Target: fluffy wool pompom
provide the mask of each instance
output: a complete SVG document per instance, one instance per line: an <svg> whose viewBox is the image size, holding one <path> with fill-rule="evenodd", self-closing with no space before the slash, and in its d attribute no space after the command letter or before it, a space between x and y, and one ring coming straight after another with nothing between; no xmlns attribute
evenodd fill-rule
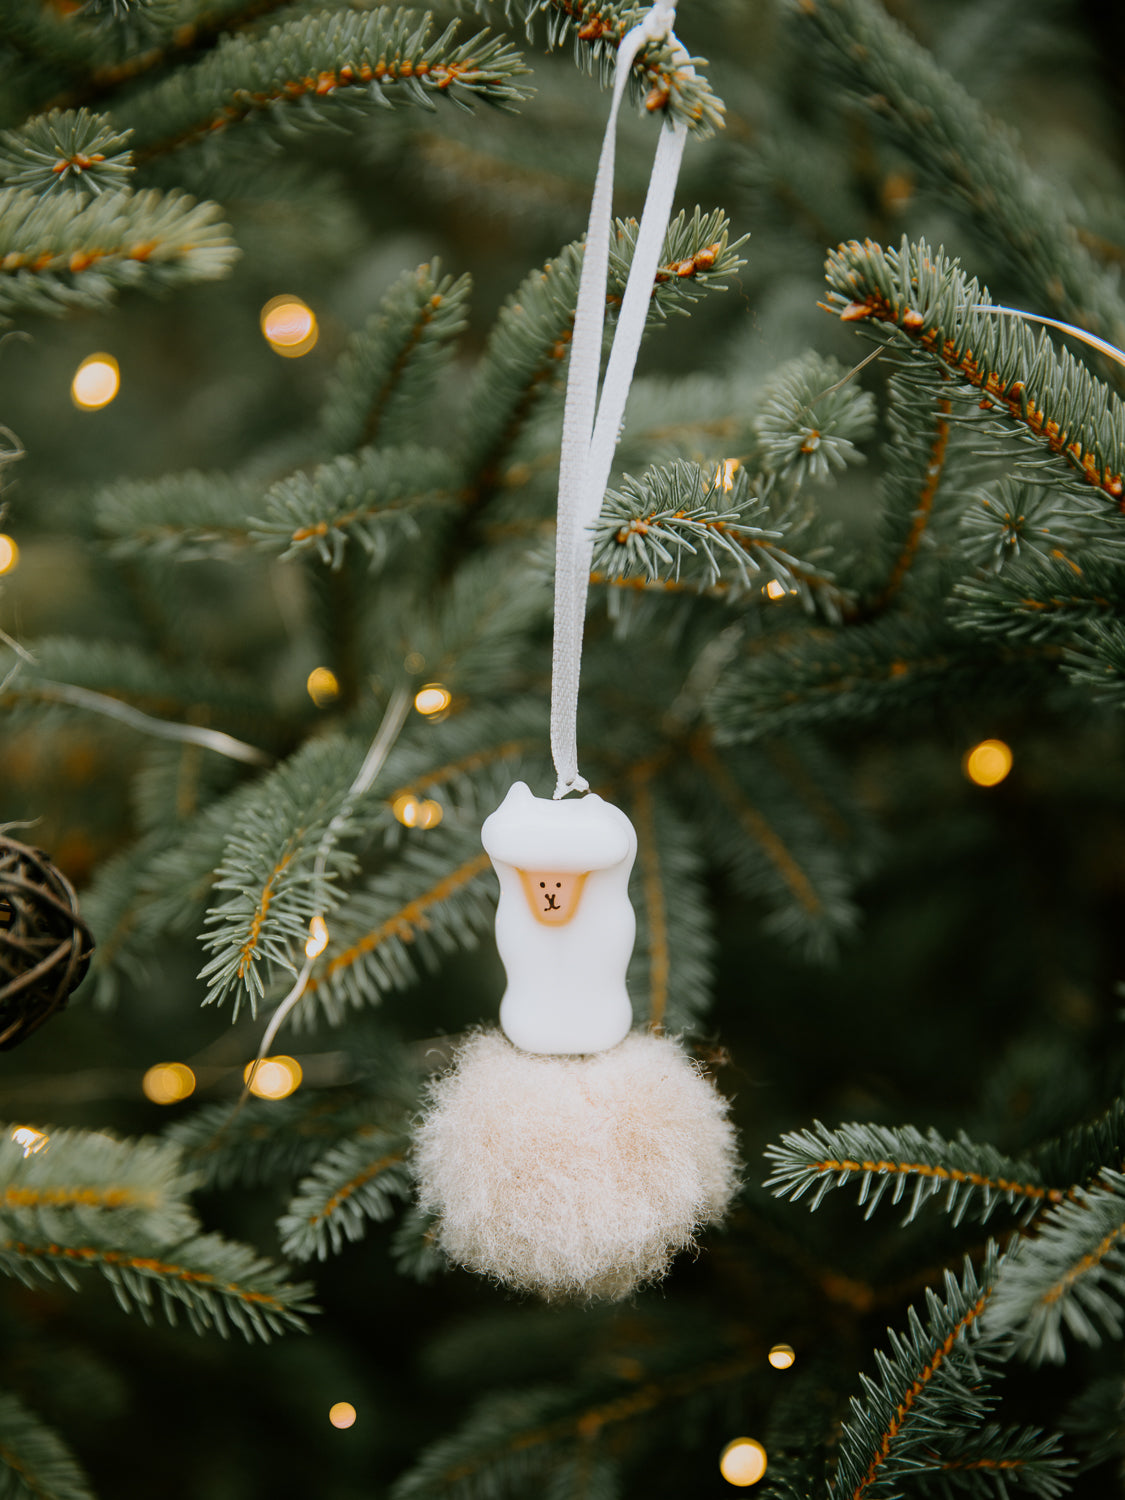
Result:
<svg viewBox="0 0 1125 1500"><path fill-rule="evenodd" d="M581 1056L535 1055L517 1049L497 1030L474 1033L455 1055L450 1071L437 1080L415 1138L414 1163L421 1209L436 1214L437 1241L451 1261L507 1285L551 1298L623 1298L638 1285L664 1275L674 1254L693 1245L696 1231L723 1216L737 1184L736 1144L726 1100L674 1040L636 1030L608 1051Z"/></svg>

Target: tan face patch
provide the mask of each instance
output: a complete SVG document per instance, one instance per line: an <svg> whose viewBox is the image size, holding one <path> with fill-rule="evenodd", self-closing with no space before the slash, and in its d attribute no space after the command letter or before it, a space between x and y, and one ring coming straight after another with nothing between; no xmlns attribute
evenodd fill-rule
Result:
<svg viewBox="0 0 1125 1500"><path fill-rule="evenodd" d="M588 872L568 873L520 870L519 873L527 901L533 914L540 923L551 926L561 926L569 922L575 913Z"/></svg>

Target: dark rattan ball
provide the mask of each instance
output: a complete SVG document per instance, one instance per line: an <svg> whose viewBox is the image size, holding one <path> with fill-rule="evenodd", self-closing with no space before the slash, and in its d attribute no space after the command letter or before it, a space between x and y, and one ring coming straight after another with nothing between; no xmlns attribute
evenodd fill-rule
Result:
<svg viewBox="0 0 1125 1500"><path fill-rule="evenodd" d="M65 1005L70 994L85 975L94 946L92 936L79 915L75 891L46 855L0 833L0 1051L16 1046Z"/></svg>

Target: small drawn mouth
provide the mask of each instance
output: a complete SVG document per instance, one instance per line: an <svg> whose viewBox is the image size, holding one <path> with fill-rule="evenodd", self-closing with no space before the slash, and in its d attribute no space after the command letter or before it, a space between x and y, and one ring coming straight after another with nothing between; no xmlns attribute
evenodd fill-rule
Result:
<svg viewBox="0 0 1125 1500"><path fill-rule="evenodd" d="M552 894L547 894L545 898L547 904L545 908L546 911L556 911L560 909L557 902L556 897Z"/></svg>

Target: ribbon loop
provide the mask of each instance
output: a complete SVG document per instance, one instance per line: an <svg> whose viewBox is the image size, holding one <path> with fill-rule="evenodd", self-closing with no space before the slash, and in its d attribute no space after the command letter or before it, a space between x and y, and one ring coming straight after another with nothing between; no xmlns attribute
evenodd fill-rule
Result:
<svg viewBox="0 0 1125 1500"><path fill-rule="evenodd" d="M690 70L689 56L674 37L675 0L655 0L643 19L623 37L618 49L613 94L594 187L574 322L561 445L557 525L551 720L551 746L558 779L554 798L589 788L577 762L577 709L583 629L594 532L612 465L670 215L687 133L685 124L667 120L662 127L600 401L598 395L605 314L617 119L632 64L643 45L672 36L675 58Z"/></svg>

